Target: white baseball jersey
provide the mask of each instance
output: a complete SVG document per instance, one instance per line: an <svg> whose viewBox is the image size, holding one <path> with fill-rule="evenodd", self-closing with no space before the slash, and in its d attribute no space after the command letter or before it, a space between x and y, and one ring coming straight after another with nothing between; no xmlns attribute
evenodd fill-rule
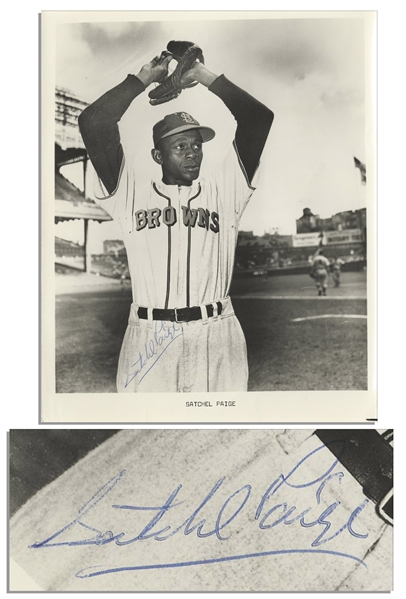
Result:
<svg viewBox="0 0 406 599"><path fill-rule="evenodd" d="M328 259L323 255L318 255L314 258L313 263L313 267L319 269L325 270L329 265L330 263Z"/></svg>
<svg viewBox="0 0 406 599"><path fill-rule="evenodd" d="M95 194L101 206L120 224L127 253L132 284L133 302L129 323L121 351L117 381L118 392L173 391L235 391L246 390L248 373L245 340L228 296L234 264L234 257L240 218L254 190L249 184L234 143L225 159L210 176L196 181L190 186L167 185L160 181L143 181L136 175L133 166L124 162L116 191L110 197L99 180ZM189 323L175 323L152 321L152 308L181 308L201 305L203 318ZM139 306L149 309L148 320L138 319ZM214 303L214 317L207 318L206 305ZM218 316L217 300L222 302L222 314Z"/></svg>

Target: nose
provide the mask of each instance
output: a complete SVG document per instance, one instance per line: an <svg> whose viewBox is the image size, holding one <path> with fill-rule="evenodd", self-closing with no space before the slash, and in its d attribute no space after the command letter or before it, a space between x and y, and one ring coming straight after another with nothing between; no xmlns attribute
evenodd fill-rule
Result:
<svg viewBox="0 0 406 599"><path fill-rule="evenodd" d="M187 146L186 151L186 156L189 157L198 157L199 153L197 149L194 147L194 143L191 143Z"/></svg>

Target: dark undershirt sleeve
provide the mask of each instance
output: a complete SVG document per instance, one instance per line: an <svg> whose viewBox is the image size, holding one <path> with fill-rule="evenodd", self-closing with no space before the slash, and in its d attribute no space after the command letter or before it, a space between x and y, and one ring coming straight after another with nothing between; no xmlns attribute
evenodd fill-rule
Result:
<svg viewBox="0 0 406 599"><path fill-rule="evenodd" d="M235 141L239 155L246 172L249 182L251 183L260 160L261 155L273 121L274 116L273 112L260 102L230 81L222 74L210 85L209 90L220 98L229 109L237 121L237 127L235 137Z"/></svg>
<svg viewBox="0 0 406 599"><path fill-rule="evenodd" d="M83 140L94 168L109 193L113 193L117 186L123 155L119 132L118 123L134 99L146 89L143 83L135 75L129 75L123 82L111 90L107 92L82 112L79 118L79 125ZM273 119L273 113L268 108L237 86L228 80L222 75L215 80L209 88L211 92L220 97L236 119L237 125L235 140L238 152L250 183L257 168Z"/></svg>
<svg viewBox="0 0 406 599"><path fill-rule="evenodd" d="M123 156L123 150L121 144L118 123L134 99L146 89L144 85L135 75L128 75L126 79L120 84L106 93L83 111L79 117L79 128L90 159L98 175L109 193L113 193L117 187Z"/></svg>

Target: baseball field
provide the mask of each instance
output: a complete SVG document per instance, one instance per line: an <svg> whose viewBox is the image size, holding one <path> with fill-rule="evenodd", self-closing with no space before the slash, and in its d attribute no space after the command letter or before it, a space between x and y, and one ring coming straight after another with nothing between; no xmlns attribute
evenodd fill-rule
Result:
<svg viewBox="0 0 406 599"><path fill-rule="evenodd" d="M312 279L306 274L265 277L235 278L230 292L236 313L246 336L249 366L249 391L298 390L367 390L367 329L366 272L343 272L341 286L335 289L330 279L327 297L318 297ZM57 283L56 312L56 391L62 393L115 393L115 378L119 352L127 322L131 298L129 283L122 285L115 281L94 285L67 285L65 275L60 275L63 285Z"/></svg>

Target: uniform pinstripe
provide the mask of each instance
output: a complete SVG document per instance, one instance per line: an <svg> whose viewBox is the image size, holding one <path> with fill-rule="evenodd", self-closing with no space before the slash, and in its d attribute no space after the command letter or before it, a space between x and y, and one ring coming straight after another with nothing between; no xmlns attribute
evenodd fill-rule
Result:
<svg viewBox="0 0 406 599"><path fill-rule="evenodd" d="M98 179L96 193L99 203L120 225L126 247L132 283L133 303L128 326L121 350L117 379L118 392L201 391L246 391L248 372L245 338L228 296L234 264L234 256L240 218L254 190L249 184L234 143L223 162L208 177L194 181L190 186L165 185L162 181L142 181L130 165L124 165L116 191L109 196ZM152 308L181 308L200 305L203 319L187 323L163 323L152 319ZM139 306L148 309L148 318L143 320L138 317ZM207 317L207 307L211 303L214 307L213 317ZM217 301L222 302L222 313L218 314Z"/></svg>

